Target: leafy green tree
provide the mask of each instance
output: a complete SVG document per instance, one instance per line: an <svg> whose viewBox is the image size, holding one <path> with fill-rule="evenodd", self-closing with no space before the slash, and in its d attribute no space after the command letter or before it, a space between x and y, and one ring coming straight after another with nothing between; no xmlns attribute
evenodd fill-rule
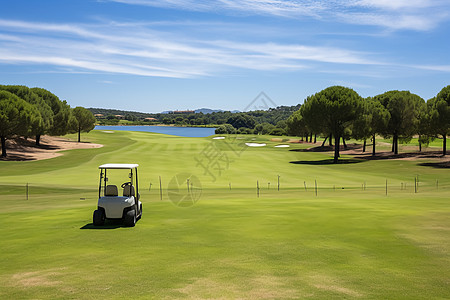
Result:
<svg viewBox="0 0 450 300"><path fill-rule="evenodd" d="M263 124L259 124L255 125L254 132L256 134L260 134L265 135L270 133L275 127L274 125L267 123L261 123Z"/></svg>
<svg viewBox="0 0 450 300"><path fill-rule="evenodd" d="M254 117L246 114L247 113L237 113L233 115L227 120L227 123L231 125L235 128L237 129L239 128L244 127L252 129L255 127L256 122Z"/></svg>
<svg viewBox="0 0 450 300"><path fill-rule="evenodd" d="M375 156L376 146L376 135L386 131L386 127L389 121L390 117L389 113L379 101L376 101L372 98L368 98L363 101L363 108L361 112L357 117L353 125L352 136L357 139L361 139L364 141L363 148L363 152L365 152L366 140L370 138L372 139L372 155Z"/></svg>
<svg viewBox="0 0 450 300"><path fill-rule="evenodd" d="M276 123L276 127L279 128L280 128L286 131L287 129L287 121L285 120L280 120Z"/></svg>
<svg viewBox="0 0 450 300"><path fill-rule="evenodd" d="M55 95L47 90L40 88L31 88L31 91L38 95L49 105L53 113L53 121L49 130L48 129L48 134L53 135L64 135L68 133L70 129L69 123L71 114L70 107L66 101L62 101Z"/></svg>
<svg viewBox="0 0 450 300"><path fill-rule="evenodd" d="M253 131L254 134L262 134L263 126L262 124L259 124L255 125L255 127Z"/></svg>
<svg viewBox="0 0 450 300"><path fill-rule="evenodd" d="M178 116L175 118L175 122L178 124L182 124L186 121L185 120L182 116Z"/></svg>
<svg viewBox="0 0 450 300"><path fill-rule="evenodd" d="M268 134L272 135L281 136L286 134L286 131L284 129L277 127L276 127Z"/></svg>
<svg viewBox="0 0 450 300"><path fill-rule="evenodd" d="M96 120L94 116L91 111L88 110L83 107L76 107L71 111L75 121L74 124L72 128L75 127L78 134L78 142L82 141L81 140L81 132L88 132L94 129Z"/></svg>
<svg viewBox="0 0 450 300"><path fill-rule="evenodd" d="M428 100L427 102L422 105L419 115L418 126L417 130L419 146L419 151L422 151L422 145L428 146L429 144L435 137L433 133L432 126L431 114L432 110L432 101Z"/></svg>
<svg viewBox="0 0 450 300"><path fill-rule="evenodd" d="M202 125L206 124L205 118L204 117L200 117L196 119L195 120L194 124L197 125Z"/></svg>
<svg viewBox="0 0 450 300"><path fill-rule="evenodd" d="M252 134L253 132L253 130L249 128L243 127L242 127L238 129L237 132L239 134Z"/></svg>
<svg viewBox="0 0 450 300"><path fill-rule="evenodd" d="M311 130L317 133L322 133L327 136L330 134L327 130L325 125L320 118L320 116L324 112L320 111L321 107L310 102L316 102L315 95L306 97L304 104L300 107L299 111L300 115L297 115L297 119L305 123L301 126L305 128L307 127Z"/></svg>
<svg viewBox="0 0 450 300"><path fill-rule="evenodd" d="M7 91L0 90L0 137L2 149L2 157L7 157L6 144L6 139L16 136L27 136L29 133L31 128L40 122L41 117L36 107L26 102L26 101Z"/></svg>
<svg viewBox="0 0 450 300"><path fill-rule="evenodd" d="M245 112L249 115L255 118L257 123L269 123L275 125L280 121L287 120L292 113L296 111L300 108L300 104L295 106L281 106L274 108L270 108L267 110L260 110Z"/></svg>
<svg viewBox="0 0 450 300"><path fill-rule="evenodd" d="M305 120L302 114L301 107L299 110L295 112L288 118L286 122L287 126L287 133L290 135L302 137L306 135L309 131L306 124Z"/></svg>
<svg viewBox="0 0 450 300"><path fill-rule="evenodd" d="M341 137L343 136L345 131L356 119L361 110L362 102L362 98L352 89L340 86L333 86L323 90L308 98L302 106L302 114L305 119L307 126L313 129L314 132L323 132L332 134L335 139L334 164L338 162L340 142Z"/></svg>
<svg viewBox="0 0 450 300"><path fill-rule="evenodd" d="M125 114L125 120L132 121L136 121L137 119L137 117L133 115L128 113L129 114Z"/></svg>
<svg viewBox="0 0 450 300"><path fill-rule="evenodd" d="M362 152L366 152L366 146L367 138L368 140L371 136L371 131L370 124L372 117L372 116L369 109L368 108L368 101L366 100L364 101L363 102L363 108L361 112L357 117L352 125L351 136L357 140L362 140L363 142L363 148Z"/></svg>
<svg viewBox="0 0 450 300"><path fill-rule="evenodd" d="M442 152L445 157L446 153L446 145L447 143L446 138L449 133L450 129L450 85L445 87L439 92L435 98L429 100L430 114L430 127L433 132L442 136L443 140L443 147Z"/></svg>
<svg viewBox="0 0 450 300"><path fill-rule="evenodd" d="M398 154L398 140L409 141L418 130L419 119L421 111L425 102L422 98L417 95L413 94L408 91L389 91L383 94L373 97L382 104L387 109L390 114L390 118L384 135L387 137L392 136L393 140L393 149L394 154Z"/></svg>
<svg viewBox="0 0 450 300"><path fill-rule="evenodd" d="M236 129L231 125L229 124L225 124L217 127L215 131L216 134L232 134L236 133Z"/></svg>
<svg viewBox="0 0 450 300"><path fill-rule="evenodd" d="M32 90L25 86L13 85L1 85L0 89L8 91L14 94L20 98L33 105L36 107L42 119L30 129L30 135L36 137L36 145L40 145L40 136L48 133L48 132L52 126L53 120L53 112L47 102L43 99L37 94L32 91Z"/></svg>

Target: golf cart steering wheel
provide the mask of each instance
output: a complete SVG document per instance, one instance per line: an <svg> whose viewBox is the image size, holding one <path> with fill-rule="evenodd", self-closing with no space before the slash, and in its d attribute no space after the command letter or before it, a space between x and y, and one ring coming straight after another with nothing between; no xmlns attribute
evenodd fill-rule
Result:
<svg viewBox="0 0 450 300"><path fill-rule="evenodd" d="M122 184L121 187L121 188L125 188L123 187L130 185L131 187L132 183L130 182L126 182Z"/></svg>

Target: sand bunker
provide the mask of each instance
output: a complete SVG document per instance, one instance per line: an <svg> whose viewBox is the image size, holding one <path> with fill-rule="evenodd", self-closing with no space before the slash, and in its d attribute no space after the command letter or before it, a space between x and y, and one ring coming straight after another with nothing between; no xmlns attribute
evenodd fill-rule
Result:
<svg viewBox="0 0 450 300"><path fill-rule="evenodd" d="M264 143L246 143L244 144L250 147L262 147L267 145Z"/></svg>
<svg viewBox="0 0 450 300"><path fill-rule="evenodd" d="M218 140L225 139L225 137L213 137L214 140Z"/></svg>
<svg viewBox="0 0 450 300"><path fill-rule="evenodd" d="M63 155L60 151L75 149L86 149L103 147L103 145L83 142L78 143L78 142L60 137L42 136L41 139L41 146L36 146L34 139L25 139L21 138L16 140L7 140L7 158L0 158L0 160L23 161L36 160L49 159Z"/></svg>
<svg viewBox="0 0 450 300"><path fill-rule="evenodd" d="M289 145L277 145L273 147L282 148L287 148L291 146Z"/></svg>

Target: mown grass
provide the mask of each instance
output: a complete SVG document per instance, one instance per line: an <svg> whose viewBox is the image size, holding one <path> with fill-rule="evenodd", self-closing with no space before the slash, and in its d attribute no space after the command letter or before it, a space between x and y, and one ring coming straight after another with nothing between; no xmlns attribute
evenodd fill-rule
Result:
<svg viewBox="0 0 450 300"><path fill-rule="evenodd" d="M74 298L78 299L117 298L183 298L198 299L221 298L341 298L424 299L450 297L450 204L450 177L448 170L421 166L418 161L366 161L335 165L327 163L332 154L298 151L310 146L293 143L290 148L275 148L269 137L254 137L269 146L260 148L247 148L239 154L221 141L208 138L179 138L156 134L116 132L112 134L93 132L88 135L89 140L105 144L104 148L69 151L63 157L37 162L1 162L0 187L2 254L0 258L0 298L9 299L33 298L37 299ZM144 206L144 215L134 228L123 228L120 223L110 222L102 229L93 228L91 218L97 199L98 165L109 162L136 162L140 164L141 193ZM202 196L192 207L178 207L172 203L167 192L168 182L174 175L185 172L196 175L202 184ZM211 165L215 180L199 164L211 143L215 143L229 158L228 167L217 171ZM414 192L414 178L418 174L420 179L418 194ZM163 180L163 200L159 193L159 175ZM29 200L25 198L25 182L29 182ZM256 180L261 186L259 198L256 189ZM280 175L280 191L277 190L277 175ZM318 184L317 197L314 188L315 180ZM384 191L388 179L388 196Z"/></svg>

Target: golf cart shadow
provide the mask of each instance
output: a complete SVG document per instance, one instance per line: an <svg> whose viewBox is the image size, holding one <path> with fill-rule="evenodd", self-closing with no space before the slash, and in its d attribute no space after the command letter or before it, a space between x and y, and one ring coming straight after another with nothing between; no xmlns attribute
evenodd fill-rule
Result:
<svg viewBox="0 0 450 300"><path fill-rule="evenodd" d="M92 222L85 225L80 228L81 229L92 229L96 230L113 229L124 228L128 228L128 227L124 225L122 220L105 220L105 224L101 226L95 226Z"/></svg>

